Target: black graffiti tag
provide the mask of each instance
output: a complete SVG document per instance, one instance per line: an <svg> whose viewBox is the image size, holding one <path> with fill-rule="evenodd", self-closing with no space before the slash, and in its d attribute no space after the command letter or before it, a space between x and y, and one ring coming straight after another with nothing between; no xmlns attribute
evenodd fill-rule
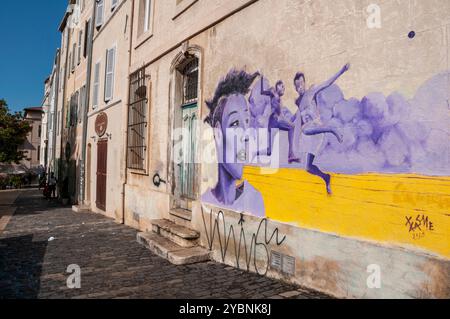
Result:
<svg viewBox="0 0 450 319"><path fill-rule="evenodd" d="M233 240L235 256L236 256L236 265L240 270L240 261L242 246L245 254L246 270L249 271L252 261L256 272L261 275L266 275L268 271L270 259L269 250L267 246L271 244L274 239L277 246L281 246L286 239L286 235L280 240L278 227L273 231L270 237L268 235L268 219L262 219L259 225L256 233L252 234L249 248L245 232L245 221L244 216L242 213L238 224L240 226L239 239L238 242L233 225L230 225L227 231L227 226L224 213L220 210L215 217L213 226L213 211L211 210L209 225L209 230L205 218L205 214L202 207L202 216L205 229L205 232L210 250L212 250L216 237L219 243L222 261L225 262L232 236ZM258 269L256 257L257 248L262 248L265 253L265 269ZM262 228L264 224L264 240L259 239ZM220 229L220 223L223 222L223 239Z"/></svg>

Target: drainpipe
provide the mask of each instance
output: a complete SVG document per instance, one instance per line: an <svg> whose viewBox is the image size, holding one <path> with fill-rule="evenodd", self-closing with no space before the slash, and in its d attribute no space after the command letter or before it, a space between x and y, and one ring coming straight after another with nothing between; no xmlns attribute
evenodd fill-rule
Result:
<svg viewBox="0 0 450 319"><path fill-rule="evenodd" d="M125 122L123 151L124 155L124 175L122 186L122 194L121 192L122 200L122 205L121 209L122 219L122 224L125 224L125 207L126 187L128 179L128 171L127 167L128 155L128 151L127 147L128 143L128 129L129 111L129 107L128 103L130 96L130 91L128 88L127 92L127 96L125 102L127 106L126 109ZM134 13L135 7L135 0L132 0L131 10L130 25L129 50L128 73L128 80L131 69L132 58L133 42Z"/></svg>
<svg viewBox="0 0 450 319"><path fill-rule="evenodd" d="M89 43L88 52L88 59L86 81L86 90L84 107L83 114L82 138L82 142L81 146L82 150L82 154L80 164L80 170L79 193L79 205L84 205L85 196L85 187L86 171L85 167L86 159L87 135L88 114L90 99L91 74L92 66L93 42L93 38L95 30L95 20L96 16L97 4L98 0L93 1L93 12L91 20L90 31L88 42Z"/></svg>

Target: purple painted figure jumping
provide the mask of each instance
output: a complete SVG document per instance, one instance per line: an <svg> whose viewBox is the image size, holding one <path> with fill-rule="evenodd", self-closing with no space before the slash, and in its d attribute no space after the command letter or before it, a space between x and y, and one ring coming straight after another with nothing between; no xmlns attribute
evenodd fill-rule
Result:
<svg viewBox="0 0 450 319"><path fill-rule="evenodd" d="M238 186L237 182L243 179L243 169L249 158L248 149L249 139L244 135L236 141L236 130L245 132L249 129L250 119L250 110L245 96L249 93L250 87L259 74L249 74L244 71L232 70L219 84L212 99L206 102L210 112L209 116L204 120L214 129L214 135L219 162L218 167L218 183L213 189L209 189L202 197L202 201L232 210L248 213L260 217L265 217L265 208L262 196L247 180Z"/></svg>
<svg viewBox="0 0 450 319"><path fill-rule="evenodd" d="M270 156L272 155L272 130L277 129L288 132L289 144L289 152L288 159L289 163L299 162L299 159L295 157L294 152L294 142L293 144L295 125L291 118L287 118L282 112L282 106L281 99L285 92L285 86L282 81L278 81L274 87L267 90L264 89L264 82L262 79L261 84L261 94L270 97L271 103L271 114L269 119L268 130L268 146L267 155Z"/></svg>
<svg viewBox="0 0 450 319"><path fill-rule="evenodd" d="M317 86L313 85L310 89L306 90L306 81L304 73L297 73L294 79L294 84L299 97L296 101L301 122L301 131L300 144L301 152L306 154L306 168L307 172L323 179L326 185L327 193L332 195L331 184L331 175L323 172L313 163L320 150L324 141L324 134L333 134L341 144L343 141L343 135L335 128L323 125L320 116L317 105L317 95L329 87L350 68L350 64L346 64L341 70L327 81Z"/></svg>

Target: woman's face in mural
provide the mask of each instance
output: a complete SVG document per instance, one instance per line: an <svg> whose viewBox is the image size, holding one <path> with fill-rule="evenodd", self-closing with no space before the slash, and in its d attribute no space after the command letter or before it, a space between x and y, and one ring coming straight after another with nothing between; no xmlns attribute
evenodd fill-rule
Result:
<svg viewBox="0 0 450 319"><path fill-rule="evenodd" d="M241 179L243 174L243 168L248 159L247 150L248 139L244 134L249 127L250 119L250 114L247 102L243 95L230 95L227 99L223 112L221 121L217 129L220 136L216 136L216 140L218 151L221 156L218 157L224 160L221 164L232 177L237 180Z"/></svg>
<svg viewBox="0 0 450 319"><path fill-rule="evenodd" d="M299 79L295 81L295 87L298 94L301 95L305 94L306 90L306 84L305 79L304 77L300 77Z"/></svg>

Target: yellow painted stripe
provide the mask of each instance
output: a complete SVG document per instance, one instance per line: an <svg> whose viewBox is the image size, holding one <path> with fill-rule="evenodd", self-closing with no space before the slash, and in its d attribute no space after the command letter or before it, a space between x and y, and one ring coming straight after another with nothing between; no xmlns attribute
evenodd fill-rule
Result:
<svg viewBox="0 0 450 319"><path fill-rule="evenodd" d="M256 167L245 167L244 178L260 191L264 199L268 218L310 229L337 234L342 236L362 238L385 243L413 246L450 258L450 177L431 177L415 175L385 175L381 174L347 175L334 174L332 182L333 196L327 195L324 184L321 179L298 169L280 169L269 175L261 174L261 169ZM406 223L406 217L415 217L420 214L428 216L434 227L433 231L427 230L422 238L415 238Z"/></svg>

